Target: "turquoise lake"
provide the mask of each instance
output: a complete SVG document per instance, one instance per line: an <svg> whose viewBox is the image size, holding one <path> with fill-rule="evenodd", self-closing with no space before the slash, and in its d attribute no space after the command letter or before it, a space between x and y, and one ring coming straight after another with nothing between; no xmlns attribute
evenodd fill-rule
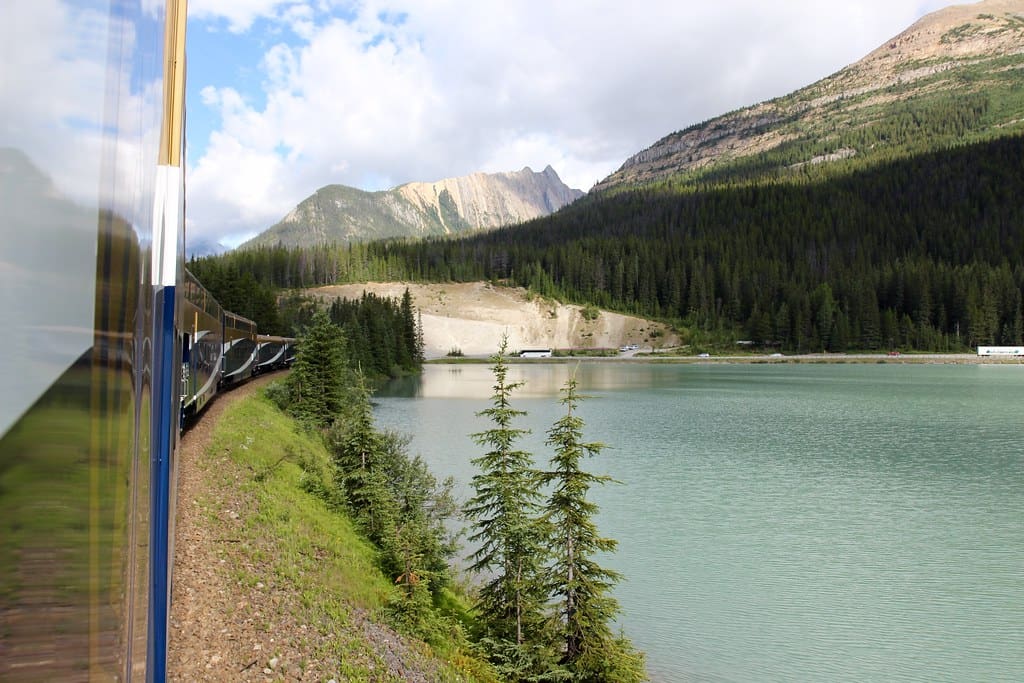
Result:
<svg viewBox="0 0 1024 683"><path fill-rule="evenodd" d="M525 364L510 366L510 380L526 383L514 396L515 406L529 413L520 424L534 432L523 443L542 468L548 460L544 433L561 414L557 393L574 367L582 391L593 397L580 405L586 437L609 445L589 466L622 482L596 491L601 532L619 540L619 548L603 562L626 575L615 591L623 609L620 624L648 658L648 669L654 681L1024 681L1024 366L944 365L659 365L640 363L586 362L579 365ZM487 406L494 380L487 365L431 365L417 378L392 383L375 396L377 424L412 435L411 451L420 454L439 476L454 476L464 497L473 471L469 461L481 452L468 436L489 426L474 414Z"/></svg>

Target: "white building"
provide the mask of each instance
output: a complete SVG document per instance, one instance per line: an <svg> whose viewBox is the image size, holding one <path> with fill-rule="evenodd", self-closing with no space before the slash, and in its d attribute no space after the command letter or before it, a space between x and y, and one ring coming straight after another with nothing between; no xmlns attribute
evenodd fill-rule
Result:
<svg viewBox="0 0 1024 683"><path fill-rule="evenodd" d="M1024 347L1020 346L978 346L977 356L1024 356Z"/></svg>

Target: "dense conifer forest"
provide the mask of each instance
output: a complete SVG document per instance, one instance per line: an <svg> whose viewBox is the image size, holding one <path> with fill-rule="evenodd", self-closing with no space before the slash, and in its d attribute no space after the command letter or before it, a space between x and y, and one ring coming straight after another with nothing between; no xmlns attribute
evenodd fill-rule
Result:
<svg viewBox="0 0 1024 683"><path fill-rule="evenodd" d="M258 282L253 273L238 267L229 261L224 261L217 259L192 259L188 264L188 268L219 303L225 309L256 322L259 333L269 335L287 335L292 333L281 318L275 287L264 281Z"/></svg>
<svg viewBox="0 0 1024 683"><path fill-rule="evenodd" d="M423 334L410 294L407 289L400 301L365 293L358 299L351 300L339 298L327 305L328 320L341 330L345 338L345 361L370 378L394 377L417 371L423 360ZM240 267L229 258L192 259L188 267L225 309L254 320L260 333L303 337L320 307L316 299L300 294L278 296L277 288L270 282L257 282L252 272Z"/></svg>
<svg viewBox="0 0 1024 683"><path fill-rule="evenodd" d="M461 239L388 242L297 249L271 248L234 252L211 260L254 276L261 284L277 288L300 288L330 283L375 280L444 281L494 280L527 287L539 294L669 320L698 337L743 340L791 351L902 350L961 350L980 344L1018 344L1024 341L1024 262L1024 137L1012 136L888 161L868 168L842 161L745 179L742 174L699 186L668 183L589 197L547 218Z"/></svg>

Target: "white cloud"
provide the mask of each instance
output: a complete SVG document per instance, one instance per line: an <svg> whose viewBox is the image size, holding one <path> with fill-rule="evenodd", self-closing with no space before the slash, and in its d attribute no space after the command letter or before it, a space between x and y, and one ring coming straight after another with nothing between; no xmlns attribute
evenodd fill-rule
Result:
<svg viewBox="0 0 1024 683"><path fill-rule="evenodd" d="M296 14L295 6L303 7L301 0L190 0L188 8L189 18L198 20L222 19L226 21L229 30L234 33L241 33L249 30L258 18L275 20Z"/></svg>
<svg viewBox="0 0 1024 683"><path fill-rule="evenodd" d="M152 208L136 206L139 196L124 192L152 169L139 169L148 157L155 169L160 123L154 116L144 119L142 114L159 112L162 95L158 73L131 73L131 62L108 61L112 44L127 55L132 54L139 40L162 40L163 34L157 23L110 15L106 11L56 0L39 0L31 3L13 3L0 26L4 68L0 73L0 122L0 147L15 147L52 180L58 193L86 207L102 205L134 219ZM116 135L118 159L101 169L112 135ZM153 32L139 38L136 31L148 29ZM150 77L149 82L138 82L141 75ZM109 111L110 104L117 104L117 113ZM117 173L111 180L100 173Z"/></svg>
<svg viewBox="0 0 1024 683"><path fill-rule="evenodd" d="M625 158L668 133L732 109L783 94L825 76L870 51L940 2L931 0L922 8L916 0L867 0L839 3L799 0L777 3L725 0L716 3L505 0L501 4L468 0L367 0L350 8L348 19L324 16L332 5L264 0L201 0L193 5L194 16L224 17L236 31L252 25L256 17L267 17L291 29L301 42L276 41L267 47L261 63L264 93L243 95L218 82L202 96L221 118L220 133L189 176L190 210L197 231L212 234L224 226L250 233L265 229L316 188L332 181L371 189L416 180L429 180L481 170L515 170L527 164L537 170L550 163L568 184L585 189L618 167ZM203 56L191 54L191 66Z"/></svg>

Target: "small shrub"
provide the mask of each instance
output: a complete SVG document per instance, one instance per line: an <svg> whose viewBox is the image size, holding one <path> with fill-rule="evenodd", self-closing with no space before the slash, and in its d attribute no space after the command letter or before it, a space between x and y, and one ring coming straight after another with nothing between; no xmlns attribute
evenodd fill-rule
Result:
<svg viewBox="0 0 1024 683"><path fill-rule="evenodd" d="M290 388L286 382L277 380L268 384L264 390L266 397L277 407L284 412L291 403Z"/></svg>

